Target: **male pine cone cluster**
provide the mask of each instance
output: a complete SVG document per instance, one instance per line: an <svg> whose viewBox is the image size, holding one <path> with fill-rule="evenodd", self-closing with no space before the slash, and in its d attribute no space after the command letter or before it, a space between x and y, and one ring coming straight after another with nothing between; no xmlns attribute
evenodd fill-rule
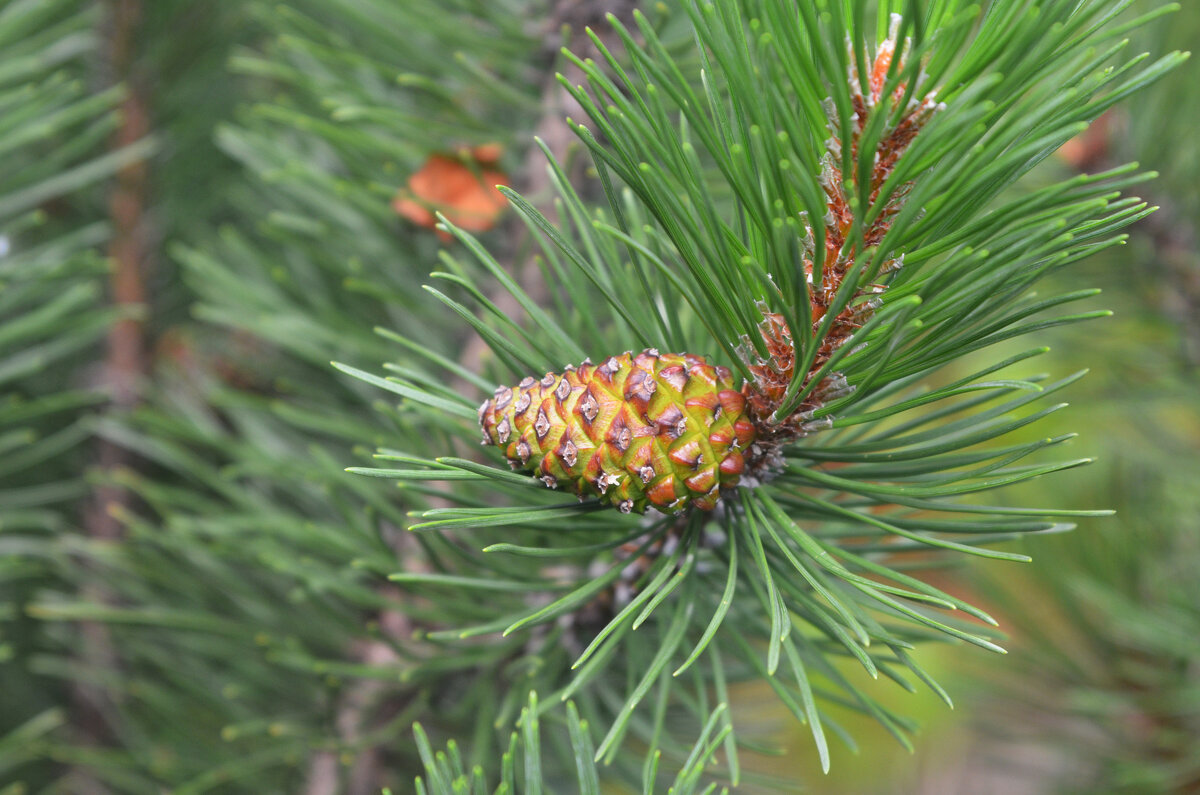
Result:
<svg viewBox="0 0 1200 795"><path fill-rule="evenodd" d="M734 387L730 371L691 354L662 354L652 349L614 356L597 365L589 362L537 380L528 377L514 388L501 387L479 409L485 444L498 445L515 467L531 470L550 487L565 489L583 498L591 494L625 512L644 512L650 504L667 515L679 513L690 507L712 511L724 490L736 486L745 467L745 452L755 439L755 428L747 416L745 397Z"/></svg>

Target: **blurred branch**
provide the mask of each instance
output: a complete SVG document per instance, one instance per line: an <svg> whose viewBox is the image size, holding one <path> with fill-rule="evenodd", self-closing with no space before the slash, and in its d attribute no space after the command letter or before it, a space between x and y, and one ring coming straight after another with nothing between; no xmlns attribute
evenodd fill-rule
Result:
<svg viewBox="0 0 1200 795"><path fill-rule="evenodd" d="M116 411L126 413L138 404L146 366L143 320L135 313L146 303L144 222L148 176L147 163L141 159L117 171L108 204L112 233L108 249L110 264L110 302L115 306L130 311L110 326L100 380ZM127 93L120 107L120 122L110 147L116 152L147 138L150 127L147 99L131 77L142 8L139 0L111 0L103 23L107 37L109 66L113 82L127 84ZM130 453L110 440L98 439L97 454L100 477L84 515L84 531L96 542L116 542L122 537L122 525L116 517L133 499L126 489L110 484L108 475L128 465ZM100 743L113 735L111 698L102 688L79 681L74 688L75 725L87 741ZM109 670L117 667L118 656L106 625L98 622L83 622L80 627L86 664ZM112 603L112 594L93 582L83 586L84 599L94 603ZM108 791L101 782L85 775L77 783L79 792L96 793Z"/></svg>
<svg viewBox="0 0 1200 795"><path fill-rule="evenodd" d="M149 166L143 160L118 170L109 200L109 214L113 229L108 251L111 263L110 300L115 306L136 310L146 304L144 264L146 260L144 219ZM130 80L136 33L141 17L140 0L114 0L111 5L109 53L114 80L128 83L127 94L120 108L121 122L112 143L113 150L119 150L145 138L150 128L147 101L140 87ZM110 329L102 378L115 408L123 413L137 405L146 366L143 320L131 312L130 316L122 317ZM102 483L96 488L94 504L87 517L87 531L94 538L113 541L121 536L120 524L113 516L112 507L128 507L128 491ZM127 464L128 452L112 442L100 440L98 451L100 469L111 472Z"/></svg>
<svg viewBox="0 0 1200 795"><path fill-rule="evenodd" d="M337 749L315 752L309 762L303 795L376 795L384 785L383 750L376 746L361 748L348 770L344 790L341 785L342 756ZM370 730L369 719L377 713L376 707L391 692L384 680L365 678L352 681L341 695L335 708L334 723L339 744L344 748L352 748L360 744L360 737ZM410 617L397 610L388 610L380 613L377 618L380 631L388 640L370 640L355 644L349 655L355 662L377 668L394 667L401 659L389 641L402 643L412 637L414 628ZM391 544L402 570L412 573L428 569L419 554L419 546L411 533L399 530ZM380 594L397 603L404 597L392 584L377 589ZM405 705L389 710L389 717Z"/></svg>
<svg viewBox="0 0 1200 795"><path fill-rule="evenodd" d="M381 748L368 746L358 753L349 769L344 791L340 786L342 764L338 750L326 750L314 753L309 763L304 795L335 795L343 791L348 795L373 795L381 790L384 771ZM376 679L359 679L349 685L339 700L334 718L338 740L343 746L352 747L368 729L367 720L388 690L386 682ZM359 644L350 655L356 662L377 668L393 666L401 659L387 642L375 640ZM412 635L411 621L399 611L387 611L379 616L380 630L388 637L401 640ZM392 598L399 598L394 588L389 588Z"/></svg>

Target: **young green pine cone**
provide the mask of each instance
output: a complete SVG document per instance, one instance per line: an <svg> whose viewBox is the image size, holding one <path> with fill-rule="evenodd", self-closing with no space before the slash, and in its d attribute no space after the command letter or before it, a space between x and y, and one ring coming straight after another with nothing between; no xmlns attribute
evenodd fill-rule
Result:
<svg viewBox="0 0 1200 795"><path fill-rule="evenodd" d="M515 388L501 387L478 410L485 443L500 446L514 468L534 471L550 488L562 488L583 497L593 495L625 512L644 512L649 504L670 515L692 507L712 511L723 490L735 487L745 466L743 453L755 438L755 428L746 415L746 398L734 388L730 371L691 354L662 354L650 348L635 356L628 352L595 365L588 362L559 374L549 373L539 381L528 377Z"/></svg>

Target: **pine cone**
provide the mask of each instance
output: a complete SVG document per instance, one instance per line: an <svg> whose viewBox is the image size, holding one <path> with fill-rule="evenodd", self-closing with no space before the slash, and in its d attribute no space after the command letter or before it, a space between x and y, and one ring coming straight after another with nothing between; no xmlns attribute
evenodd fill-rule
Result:
<svg viewBox="0 0 1200 795"><path fill-rule="evenodd" d="M625 512L644 512L649 504L666 514L677 514L691 507L712 511L724 490L735 488L746 464L742 453L755 439L755 429L746 414L746 398L734 388L730 371L691 354L662 354L650 348L635 356L628 352L597 365L586 362L561 374L548 373L540 381L527 377L516 388L501 387L480 407L479 420L484 432L484 443L500 446L514 468L533 471L547 484L585 497L593 495Z"/></svg>

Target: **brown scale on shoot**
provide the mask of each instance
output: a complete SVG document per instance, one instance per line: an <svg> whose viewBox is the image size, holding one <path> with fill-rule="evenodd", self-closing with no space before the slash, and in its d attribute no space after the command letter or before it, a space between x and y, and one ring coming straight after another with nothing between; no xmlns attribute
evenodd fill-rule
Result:
<svg viewBox="0 0 1200 795"><path fill-rule="evenodd" d="M690 507L712 511L724 490L735 487L744 469L744 451L754 439L754 428L745 415L745 397L735 388L730 371L691 354L663 354L651 349L635 355L627 352L596 365L588 362L559 374L549 373L540 380L526 378L514 388L501 387L479 409L485 444L500 446L514 468L530 470L549 487L562 489L583 497L594 496L624 512L643 512L650 504L665 514L677 514Z"/></svg>
<svg viewBox="0 0 1200 795"><path fill-rule="evenodd" d="M724 493L736 487L743 474L766 478L781 470L781 447L829 424L827 420L813 420L813 412L850 389L841 373L829 373L787 417L774 418L796 373L797 345L784 318L763 306L759 329L767 354L762 358L745 342L742 355L753 378L737 390L729 371L693 354L627 353L536 380L528 377L515 387L501 387L479 409L484 444L500 446L514 468L533 472L549 487L560 488L584 498L593 495L625 512L642 512L650 505L667 514L679 514L692 507L711 511ZM827 199L823 241L818 242L807 218L807 251L801 266L811 285L812 337L816 337L860 251L848 244L855 221L841 171L843 144L837 133L840 125L832 115L821 180ZM884 87L897 50L898 17L893 17L891 36L880 45L863 94L856 70L849 75L855 113L847 144L856 160L871 112L893 112L887 105L902 102L908 87L901 83L884 103ZM918 82L897 124L882 131L866 191L873 205L903 152L939 106ZM804 378L805 386L875 310L885 285L862 286L833 319ZM910 190L907 184L896 189L871 224L861 230L864 251L881 243ZM896 270L903 263L897 258L883 262L880 275ZM823 246L823 265L814 277L815 246Z"/></svg>
<svg viewBox="0 0 1200 795"><path fill-rule="evenodd" d="M748 342L742 346L743 356L755 378L743 388L759 439L748 463L753 473L767 474L779 465L779 448L828 424L813 420L813 411L851 390L841 373L829 373L788 416L773 420L795 372L797 347L784 317L764 309L759 332L766 346L767 357L756 356ZM855 221L841 172L842 143L837 134L839 123L830 102L829 108L831 136L827 141L821 181L828 202L824 220L823 263L815 283L813 251L817 243L813 228L805 218L808 251L802 267L809 281L812 322L811 333L815 338L848 274L853 271L859 253L854 245L847 245ZM884 130L875 153L867 192L872 206L903 152L939 107L931 94L920 92L920 80L897 124ZM857 161L861 139L871 115L884 99L883 92L896 50L900 17L894 14L889 38L880 45L868 79L868 94L863 95L858 72L852 68L848 76L854 109L849 144L853 160ZM874 312L886 285L873 284L860 288L831 321L805 378L805 385ZM865 251L878 245L885 238L912 185L906 182L895 190L874 220L861 231ZM883 261L879 276L899 269L903 263L899 257ZM903 102L908 86L901 82L890 96L893 103ZM887 106L879 112L892 112Z"/></svg>

